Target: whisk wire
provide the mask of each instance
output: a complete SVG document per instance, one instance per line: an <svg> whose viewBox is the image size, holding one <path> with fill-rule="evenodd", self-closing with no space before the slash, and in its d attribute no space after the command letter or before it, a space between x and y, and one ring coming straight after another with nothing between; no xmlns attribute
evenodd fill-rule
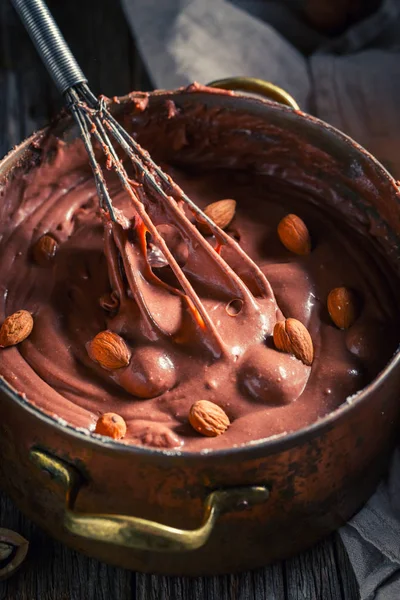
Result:
<svg viewBox="0 0 400 600"><path fill-rule="evenodd" d="M154 172L159 179L170 192L175 199L183 201L190 209L195 216L200 217L202 221L206 223L219 243L223 245L228 243L232 244L232 240L227 233L220 229L185 193L152 159L148 152L143 149L127 132L113 116L112 114L105 110L106 122L114 138L122 147L140 171L144 167L148 167L144 171L147 181L153 188L157 195L165 197L164 191L157 183L153 175ZM236 253L245 264L248 274L253 276L261 294L273 297L273 291L267 279L259 267L252 261L235 240L233 240ZM93 107L99 107L99 102L90 90L86 84L81 84L79 87L84 98Z"/></svg>
<svg viewBox="0 0 400 600"><path fill-rule="evenodd" d="M104 174L92 142L92 138L97 141L106 158L106 168L113 169L130 198L140 221L166 259L182 291L166 284L156 276L150 267L151 276L170 291L182 297L199 326L207 333L212 350L217 355L225 354L226 350L224 343L202 302L185 273L178 263L163 237L158 230L146 208L145 190L156 198L161 204L168 217L178 228L185 239L195 241L202 252L209 256L225 282L233 297L253 302L253 295L242 279L220 256L220 246L229 243L244 263L248 274L253 276L261 294L273 297L273 292L263 273L232 238L216 226L181 189L152 159L149 155L109 112L104 98L96 99L85 82L67 91L65 95L70 110L79 128L92 168L100 201L100 205L114 223L119 221L106 185ZM217 241L216 247L206 242L200 232L187 218L181 208L181 203L189 207L192 212L208 224ZM111 138L117 143L126 154L134 167L137 183L130 179L123 164L118 155ZM128 280L133 277L134 273L127 274ZM140 305L143 299L138 297L137 301Z"/></svg>
<svg viewBox="0 0 400 600"><path fill-rule="evenodd" d="M193 212L196 215L201 217L207 224L213 233L219 236L220 230L215 224L185 193L175 182L171 181L169 177L152 159L148 152L143 149L135 140L106 109L103 98L97 99L85 83L77 87L80 91L84 99L91 108L96 109L102 112L112 131L113 136L129 155L131 159L137 162L137 156L142 162L140 166L149 168L151 172L156 173L158 177L166 187L177 194ZM162 191L153 178L149 180L159 195Z"/></svg>
<svg viewBox="0 0 400 600"><path fill-rule="evenodd" d="M73 108L73 114L77 120L81 131L85 133L84 141L85 147L89 146L88 150L96 182L100 177L99 186L102 190L103 182L105 187L104 177L100 166L96 159L90 136L91 134L97 140L118 177L123 187L128 193L139 217L161 250L177 279L184 293L169 286L170 291L180 294L188 304L190 310L196 312L201 318L196 320L208 333L211 338L214 353L220 355L225 352L225 346L220 336L213 326L212 321L197 293L179 265L145 209L144 204L140 201L135 192L124 167L117 154L105 130L104 123L107 123L108 111L105 111L100 102L95 109L84 106L80 100L76 99ZM149 175L138 157L132 156L135 165L145 177ZM110 217L117 221L110 196L107 191L106 201L111 207ZM153 181L157 191L162 197L166 197L165 192ZM111 127L111 134L115 133ZM120 135L116 135L117 141Z"/></svg>
<svg viewBox="0 0 400 600"><path fill-rule="evenodd" d="M90 123L85 117L85 112L79 111L79 106L80 100L75 88L70 88L65 94L67 105L75 120L80 131L81 140L82 139L89 157L90 164L94 174L95 183L99 198L100 205L102 208L106 207L111 219L115 221L115 214L113 208L112 201L107 188L101 168L97 161L92 144L91 139L92 132Z"/></svg>

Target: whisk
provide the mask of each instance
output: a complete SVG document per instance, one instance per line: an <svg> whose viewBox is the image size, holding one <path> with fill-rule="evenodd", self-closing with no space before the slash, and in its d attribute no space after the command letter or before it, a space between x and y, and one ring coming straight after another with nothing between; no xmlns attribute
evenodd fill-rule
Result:
<svg viewBox="0 0 400 600"><path fill-rule="evenodd" d="M101 209L114 245L111 253L119 269L123 268L125 277L121 273L112 284L119 296L123 295L126 280L144 318L147 338L154 339L160 335L167 335L149 310L138 287L138 275L129 255L130 251L127 237L122 235L123 228L121 215L114 206L104 176L104 168L113 169L131 199L138 218L135 226L139 245L144 256L147 252L146 233L150 234L153 242L159 249L172 270L181 289L166 283L157 277L148 265L146 276L149 280L173 294L180 296L185 302L196 324L203 332L208 346L216 357L228 352L226 346L199 296L196 292L184 267L180 266L152 218L149 197L162 205L165 216L180 232L191 248L211 262L212 267L232 299L238 299L248 307L255 307L255 296L273 299L273 293L268 281L260 269L247 255L235 240L217 226L152 159L148 154L109 112L105 98L98 99L90 90L83 74L46 6L42 0L11 0L18 13L77 125L88 155L93 172ZM242 263L247 285L223 259L220 254L223 245L228 245ZM185 213L182 207L187 207L197 219L207 224L215 239L215 244L208 243ZM133 165L135 177L129 177L114 145L119 145ZM104 166L98 159L97 147L101 148L105 157ZM209 287L214 285L210 280Z"/></svg>

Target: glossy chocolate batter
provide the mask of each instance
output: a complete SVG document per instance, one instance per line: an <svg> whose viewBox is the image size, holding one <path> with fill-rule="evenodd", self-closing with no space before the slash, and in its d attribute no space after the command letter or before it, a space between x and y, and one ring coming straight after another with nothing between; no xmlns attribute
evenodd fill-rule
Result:
<svg viewBox="0 0 400 600"><path fill-rule="evenodd" d="M39 408L76 426L93 431L99 415L110 411L122 416L128 425L124 442L161 448L179 448L191 451L229 447L300 429L332 411L371 381L393 354L398 340L395 302L386 275L363 238L316 204L312 192L282 178L280 173L262 173L225 159L211 160L214 150L207 150L205 159L190 146L180 112L168 103L168 132L146 115L144 102L133 119L128 115L128 126L142 131L140 141L150 149L157 136L156 157L170 175L201 208L219 199L232 198L237 201L237 212L227 232L261 269L250 273L233 243L222 247L221 256L233 270L230 277L192 239L188 241L150 197L144 201L173 256L181 266L204 305L215 329L211 333L184 295L170 291L179 287L159 247L144 233L130 199L111 172L107 179L115 207L124 214L114 226L100 215L94 182L80 141L68 145L54 138L45 140L46 155L34 169L23 170L3 188L0 209L0 319L22 308L34 315L34 330L20 346L0 350L0 374ZM312 367L274 348L271 335L275 323L284 316L299 319L311 333L315 355ZM128 367L114 371L105 370L88 356L87 346L97 333L109 329L124 337L133 355ZM203 438L187 423L190 406L199 399L212 401L224 409L232 423L225 433L215 438ZM325 302L330 289L343 285L355 290L362 306L360 316L349 331L341 331L330 321ZM278 222L289 212L301 216L311 232L313 247L310 255L299 257L285 249L277 237ZM44 233L53 236L58 245L56 254L47 266L38 265L31 250ZM128 280L120 274L117 246L125 258ZM207 236L208 242L216 248L216 238Z"/></svg>

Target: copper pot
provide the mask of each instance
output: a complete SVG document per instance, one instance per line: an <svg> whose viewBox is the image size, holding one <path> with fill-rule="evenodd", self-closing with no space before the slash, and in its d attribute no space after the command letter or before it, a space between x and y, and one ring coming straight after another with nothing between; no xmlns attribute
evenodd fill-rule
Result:
<svg viewBox="0 0 400 600"><path fill-rule="evenodd" d="M351 402L345 402L339 409L305 429L238 448L205 454L150 449L97 440L39 411L7 383L0 379L0 453L0 483L27 516L65 544L107 562L139 571L193 575L219 573L257 567L305 549L349 519L369 497L384 472L397 432L399 414L400 354L396 355L382 373ZM291 167L302 168L305 142L310 160L309 181L339 194L343 201L337 207L356 229L366 229L373 220L381 234L374 242L384 261L398 267L394 275L394 289L399 281L400 194L393 179L373 157L337 130L297 110L297 104L283 92L272 87L274 98L291 105L292 109L273 102L217 90L193 89L151 93L149 111L158 111L169 98L184 112L203 105L202 115L210 115L217 109L234 113L239 124L242 118L253 124L246 135L256 136L267 165L270 148L281 138L291 145L291 165L284 176L290 177ZM12 151L0 164L0 178L9 177L16 165L33 157L32 142L42 135L40 131ZM126 112L140 95L132 94L111 109ZM231 134L239 136L237 148L245 157L246 142L239 128ZM192 143L201 135L202 123L193 122ZM271 86L258 82L256 92L271 93ZM320 167L326 159L330 172ZM70 121L61 125L70 133ZM217 82L222 87L233 83Z"/></svg>

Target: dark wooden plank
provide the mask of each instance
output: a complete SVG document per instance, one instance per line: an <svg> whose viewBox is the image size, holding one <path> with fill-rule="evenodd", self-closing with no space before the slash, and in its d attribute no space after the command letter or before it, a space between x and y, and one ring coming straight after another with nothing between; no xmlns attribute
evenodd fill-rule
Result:
<svg viewBox="0 0 400 600"><path fill-rule="evenodd" d="M134 89L150 90L151 84L135 46L119 4L113 0L84 0L71 0L61 3L57 0L49 0L48 4L79 63L88 78L93 91L97 94L101 93L109 96L126 94ZM8 0L0 0L0 88L2 92L0 99L0 156L35 130L48 122L62 106L62 100L37 55L28 36Z"/></svg>
<svg viewBox="0 0 400 600"><path fill-rule="evenodd" d="M336 534L300 555L284 562L251 572L220 577L196 578L161 577L137 574L136 579L137 600L156 600L166 598L170 600L182 600L186 599L200 600L204 598L210 600L359 600L359 594L353 571L338 534Z"/></svg>
<svg viewBox="0 0 400 600"><path fill-rule="evenodd" d="M31 542L28 556L20 571L13 577L0 583L0 600L133 600L135 587L134 574L124 570L111 567L70 550L50 538L21 514L12 503L4 494L0 494L0 527L5 527L17 531Z"/></svg>
<svg viewBox="0 0 400 600"><path fill-rule="evenodd" d="M64 2L57 0L49 0L48 4L90 83L94 93L110 96L125 94L134 89L151 89L150 82L145 73L139 56L137 52L119 3L114 0L87 0L83 3L79 0Z"/></svg>
<svg viewBox="0 0 400 600"><path fill-rule="evenodd" d="M136 579L136 588L137 600L159 600L163 599L174 600L205 600L286 600L283 570L282 565L278 564L259 570L240 574L217 577L186 578L170 577L162 577L137 574Z"/></svg>
<svg viewBox="0 0 400 600"><path fill-rule="evenodd" d="M343 595L340 580L340 573L337 568L333 539L332 537L308 551L285 562L285 571L287 595L288 600L318 600L328 598L332 600L348 600Z"/></svg>
<svg viewBox="0 0 400 600"><path fill-rule="evenodd" d="M344 599L353 598L358 600L360 596L359 589L355 575L343 543L339 535L335 535L334 548L337 568L340 574L340 582L342 589L342 594Z"/></svg>
<svg viewBox="0 0 400 600"><path fill-rule="evenodd" d="M50 112L48 99L52 85L42 64L8 0L0 0L0 76L1 94L0 129L0 147L2 155L13 146L22 140L34 130L42 126L49 120Z"/></svg>

